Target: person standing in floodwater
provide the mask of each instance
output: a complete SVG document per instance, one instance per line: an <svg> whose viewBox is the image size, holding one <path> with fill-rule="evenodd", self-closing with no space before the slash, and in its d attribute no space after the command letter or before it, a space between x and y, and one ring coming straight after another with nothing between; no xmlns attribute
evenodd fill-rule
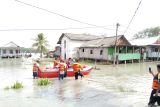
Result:
<svg viewBox="0 0 160 107"><path fill-rule="evenodd" d="M59 80L63 79L61 80L63 80L65 71L66 69L66 65L62 59L61 62L59 64Z"/></svg>
<svg viewBox="0 0 160 107"><path fill-rule="evenodd" d="M79 70L83 70L83 69L80 63L79 64L79 60L76 60L76 63L73 63L72 67L74 72L75 78L75 80L77 80L79 75L80 75L82 79L83 75L81 71Z"/></svg>
<svg viewBox="0 0 160 107"><path fill-rule="evenodd" d="M38 67L36 63L34 63L33 66L33 79L39 78L38 77Z"/></svg>
<svg viewBox="0 0 160 107"><path fill-rule="evenodd" d="M151 71L151 68L149 68L149 72L153 75L154 78L153 79L152 89L153 89L151 93L148 105L151 106L155 105L156 101L159 107L160 105L160 63L159 65L158 63L157 68L158 73L156 75L152 73L154 72Z"/></svg>

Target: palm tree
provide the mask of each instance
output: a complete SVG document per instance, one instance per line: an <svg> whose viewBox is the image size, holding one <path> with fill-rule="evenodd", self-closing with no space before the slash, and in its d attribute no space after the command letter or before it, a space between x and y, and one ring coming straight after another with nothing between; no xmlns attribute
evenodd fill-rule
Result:
<svg viewBox="0 0 160 107"><path fill-rule="evenodd" d="M40 56L42 59L42 54L48 51L47 46L48 46L48 42L44 36L44 34L43 33L39 33L36 39L35 40L34 38L35 42L32 46L32 47L36 47L38 52L40 52Z"/></svg>

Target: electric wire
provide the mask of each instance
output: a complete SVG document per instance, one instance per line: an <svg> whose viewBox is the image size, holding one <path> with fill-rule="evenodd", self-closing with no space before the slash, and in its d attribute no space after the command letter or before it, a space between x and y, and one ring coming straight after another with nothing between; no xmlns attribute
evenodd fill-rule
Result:
<svg viewBox="0 0 160 107"><path fill-rule="evenodd" d="M127 32L132 22L135 17L138 10L142 2L142 0L140 0L140 1L132 17L125 31L124 30L124 34Z"/></svg>
<svg viewBox="0 0 160 107"><path fill-rule="evenodd" d="M48 28L44 28L43 29L41 28L42 29L38 28L34 29L36 28L32 29L27 29L29 28L21 29L17 28L11 29L0 29L0 31L26 31L31 30L29 31L43 30L47 31L52 30L70 30L83 29L89 29L94 28L92 29L98 28L102 28L100 27L81 27L77 28L54 28L56 29L50 28L52 29ZM105 28L109 30L115 30L113 29ZM104 28L107 26L103 26Z"/></svg>
<svg viewBox="0 0 160 107"><path fill-rule="evenodd" d="M15 1L25 5L27 5L31 7L35 8L48 12L52 14L54 14L67 19L77 22L83 24L96 27L101 27L105 29L107 29L102 26L98 26L94 24L92 24L78 20L64 15L60 14L56 12L51 11L37 6L27 3L17 0L15 0Z"/></svg>

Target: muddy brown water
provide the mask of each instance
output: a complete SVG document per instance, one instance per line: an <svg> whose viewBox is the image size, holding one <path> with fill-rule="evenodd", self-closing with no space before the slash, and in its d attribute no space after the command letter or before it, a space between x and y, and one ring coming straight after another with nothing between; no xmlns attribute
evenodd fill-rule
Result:
<svg viewBox="0 0 160 107"><path fill-rule="evenodd" d="M86 77L75 82L74 78L66 78L62 81L59 81L57 78L51 79L51 84L47 86L43 87L37 86L37 80L32 80L32 65L23 62L19 59L5 59L0 61L0 80L1 78L0 87L0 107L146 107L148 102L149 97L151 90L152 80L152 76L148 72L148 67L151 67L153 71L156 71L156 65L160 62L149 62L130 64L125 64L127 65L122 64L115 67L112 65L96 65L101 70L93 70L89 76L84 76ZM19 90L14 90L12 89L8 90L4 90L5 86L10 86L17 80L23 83L24 88Z"/></svg>

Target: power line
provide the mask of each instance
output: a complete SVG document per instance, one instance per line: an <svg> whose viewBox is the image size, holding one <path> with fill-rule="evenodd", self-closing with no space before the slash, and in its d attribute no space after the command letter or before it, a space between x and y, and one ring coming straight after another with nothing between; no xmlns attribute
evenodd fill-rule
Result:
<svg viewBox="0 0 160 107"><path fill-rule="evenodd" d="M129 28L127 29L133 32L137 32L139 31L131 28ZM128 27L126 26L121 24L121 28L122 27L126 29Z"/></svg>
<svg viewBox="0 0 160 107"><path fill-rule="evenodd" d="M124 30L124 35L126 33L130 26L138 10L141 4L142 0L141 0L138 5L130 21L125 31Z"/></svg>
<svg viewBox="0 0 160 107"><path fill-rule="evenodd" d="M102 28L100 27L83 27L79 28L64 28L50 29L49 28L43 29L38 29L40 28L32 29L26 29L28 28L24 29L17 29L19 28L13 29L0 29L0 31L26 31L31 30L29 31L42 30L72 30L76 29L74 30L78 29L82 29L95 28ZM104 28L110 30L115 30L113 29L105 28L107 26L103 26Z"/></svg>
<svg viewBox="0 0 160 107"><path fill-rule="evenodd" d="M105 29L107 29L102 26L99 26L85 22L72 18L58 13L45 9L37 6L26 3L18 0L15 0L15 1L25 5L27 5L31 7L35 8L48 12L59 16L70 20L84 24L91 26L97 27L101 27Z"/></svg>

